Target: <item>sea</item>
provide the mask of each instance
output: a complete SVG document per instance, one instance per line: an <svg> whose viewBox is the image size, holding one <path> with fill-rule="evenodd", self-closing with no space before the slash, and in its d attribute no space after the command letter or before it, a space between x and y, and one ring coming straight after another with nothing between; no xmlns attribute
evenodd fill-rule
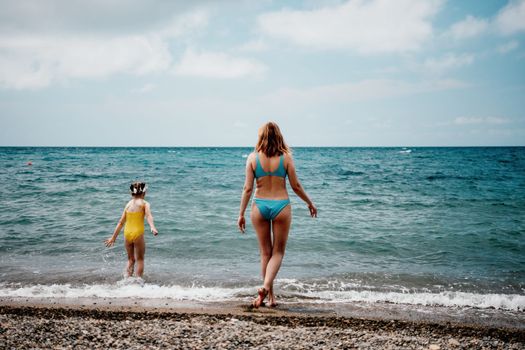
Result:
<svg viewBox="0 0 525 350"><path fill-rule="evenodd" d="M108 148L0 147L0 297L49 298L132 298L201 301L247 301L261 284L258 244L247 210L247 233L242 235L236 226L247 157L253 148ZM287 303L351 303L415 305L433 305L442 307L492 309L522 312L525 308L525 147L423 147L331 148L297 147L292 150L301 183L318 208L318 218L310 218L306 205L289 188L293 217L286 255L274 285L278 298ZM103 241L110 237L129 198L129 184L135 181L145 181L148 186L147 196L159 233L155 238L147 228L144 283L131 283L123 276L126 260L122 233L113 248L106 248Z"/></svg>

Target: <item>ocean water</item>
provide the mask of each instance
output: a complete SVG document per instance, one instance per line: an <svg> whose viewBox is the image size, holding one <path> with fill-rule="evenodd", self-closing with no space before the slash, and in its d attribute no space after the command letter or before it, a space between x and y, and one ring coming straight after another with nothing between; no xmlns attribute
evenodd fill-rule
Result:
<svg viewBox="0 0 525 350"><path fill-rule="evenodd" d="M254 295L255 288L261 284L257 241L250 223L246 235L240 235L236 226L246 158L251 148L28 148L0 148L0 296L43 297L113 297L168 298L184 300L242 300ZM300 180L320 211L317 219L309 218L306 206L289 189L293 210L293 222L286 255L276 283L278 296L290 302L380 302L521 310L525 310L525 147L497 148L294 148L294 156ZM102 241L110 236L129 197L129 183L140 179L148 183L147 199L151 204L159 236L153 237L147 229L145 285L131 283L122 277L126 261L122 233L113 248L107 249Z"/></svg>

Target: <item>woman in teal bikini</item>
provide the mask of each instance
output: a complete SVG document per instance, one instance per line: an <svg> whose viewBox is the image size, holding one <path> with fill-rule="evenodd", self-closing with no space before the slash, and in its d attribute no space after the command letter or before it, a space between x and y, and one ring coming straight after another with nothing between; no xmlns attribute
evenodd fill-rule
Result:
<svg viewBox="0 0 525 350"><path fill-rule="evenodd" d="M262 276L264 280L264 286L258 290L258 296L253 302L253 306L257 308L262 305L267 296L270 307L277 306L273 289L273 282L279 270L284 254L291 222L291 207L286 187L286 175L294 192L307 204L312 217L317 217L317 209L302 187L297 177L294 164L290 150L285 142L278 126L272 122L267 122L259 131L258 141L254 152L249 155L246 165L246 177L242 196L238 221L238 227L243 234L246 226L244 215L252 193L254 180L256 180L255 196L251 212L251 220L257 234L260 251Z"/></svg>

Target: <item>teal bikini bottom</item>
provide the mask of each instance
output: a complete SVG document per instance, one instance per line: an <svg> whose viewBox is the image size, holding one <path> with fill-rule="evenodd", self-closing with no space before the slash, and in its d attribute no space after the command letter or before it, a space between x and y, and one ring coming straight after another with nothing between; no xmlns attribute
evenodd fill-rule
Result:
<svg viewBox="0 0 525 350"><path fill-rule="evenodd" d="M277 216L284 208L290 204L290 199L280 200L268 199L254 198L256 206L261 214L266 220L270 221L274 220Z"/></svg>

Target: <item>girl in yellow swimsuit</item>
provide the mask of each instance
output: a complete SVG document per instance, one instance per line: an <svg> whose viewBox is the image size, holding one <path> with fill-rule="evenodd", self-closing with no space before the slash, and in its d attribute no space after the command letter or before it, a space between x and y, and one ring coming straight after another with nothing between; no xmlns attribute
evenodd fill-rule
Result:
<svg viewBox="0 0 525 350"><path fill-rule="evenodd" d="M159 233L155 227L149 203L144 200L147 188L145 183L141 182L134 182L130 187L132 199L128 202L111 238L104 241L108 248L113 245L123 226L124 226L125 247L128 255L127 274L128 277L132 276L136 261L137 265L136 277L142 277L144 268L145 243L144 238L144 217L148 221L152 234L155 236Z"/></svg>

